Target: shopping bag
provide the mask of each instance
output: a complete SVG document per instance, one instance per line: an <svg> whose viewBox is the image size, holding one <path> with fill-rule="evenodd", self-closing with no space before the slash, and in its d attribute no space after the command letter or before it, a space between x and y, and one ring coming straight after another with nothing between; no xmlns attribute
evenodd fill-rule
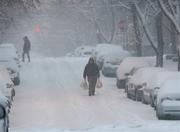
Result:
<svg viewBox="0 0 180 132"><path fill-rule="evenodd" d="M82 80L81 85L80 83L80 87L84 89L88 89L88 84L86 80Z"/></svg>
<svg viewBox="0 0 180 132"><path fill-rule="evenodd" d="M102 88L103 85L100 79L97 79L96 88Z"/></svg>

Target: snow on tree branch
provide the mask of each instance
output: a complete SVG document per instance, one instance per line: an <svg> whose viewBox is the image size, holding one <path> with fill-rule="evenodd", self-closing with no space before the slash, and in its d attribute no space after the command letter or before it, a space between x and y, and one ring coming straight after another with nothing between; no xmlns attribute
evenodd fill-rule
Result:
<svg viewBox="0 0 180 132"><path fill-rule="evenodd" d="M157 48L155 46L156 42L154 41L152 36L150 32L147 27L145 19L145 16L140 9L136 2L134 2L134 4L138 14L138 16L142 24L142 26L144 30L148 40L149 40L150 43L155 52L157 53Z"/></svg>
<svg viewBox="0 0 180 132"><path fill-rule="evenodd" d="M172 15L165 6L165 5L162 0L160 0L158 1L161 8L164 13L170 20L173 24L178 34L180 34L180 27L177 20L179 19L176 17L180 15L178 14L179 15L174 15L173 17L173 13ZM172 8L171 10L173 10Z"/></svg>

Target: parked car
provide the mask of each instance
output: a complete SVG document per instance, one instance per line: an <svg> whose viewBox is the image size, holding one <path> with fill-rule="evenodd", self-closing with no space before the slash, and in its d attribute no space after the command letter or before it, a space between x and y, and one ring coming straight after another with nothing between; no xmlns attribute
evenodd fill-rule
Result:
<svg viewBox="0 0 180 132"><path fill-rule="evenodd" d="M156 111L156 115L158 119L163 119L171 117L178 118L180 117L180 89L179 91L180 85L180 79L176 79L176 78L174 79L170 79L166 80L162 86L161 87L157 95L157 99L156 103L157 103Z"/></svg>
<svg viewBox="0 0 180 132"><path fill-rule="evenodd" d="M14 60L8 59L1 59L1 56L0 58L0 65L2 65L6 67L10 75L12 82L13 80L14 85L19 85L20 83L20 79L19 68Z"/></svg>
<svg viewBox="0 0 180 132"><path fill-rule="evenodd" d="M11 59L15 60L18 66L20 67L21 66L20 63L20 55L17 50L13 44L0 44L0 54L1 58L7 59Z"/></svg>
<svg viewBox="0 0 180 132"><path fill-rule="evenodd" d="M100 70L102 69L104 62L106 56L120 56L122 59L130 56L130 53L124 50L123 49L120 45L110 44L98 44L95 48L93 54L93 55Z"/></svg>
<svg viewBox="0 0 180 132"><path fill-rule="evenodd" d="M0 91L10 100L8 101L12 101L14 96L15 96L15 91L13 82L12 82L9 74L6 68L5 67L0 65Z"/></svg>
<svg viewBox="0 0 180 132"><path fill-rule="evenodd" d="M131 75L133 73L133 69L134 70L141 67L145 67L154 66L154 60L151 60L144 57L128 57L124 59L123 59L118 68L117 69L117 73L116 71L117 76L117 80L116 84L118 88L125 88L127 84L126 83L127 79L127 75L129 75L131 71Z"/></svg>
<svg viewBox="0 0 180 132"><path fill-rule="evenodd" d="M3 50L8 50L8 51L12 53L10 54L15 54L12 56L17 56L19 59L20 55L19 52L17 50L14 45L15 44L0 44L0 48L5 49Z"/></svg>
<svg viewBox="0 0 180 132"><path fill-rule="evenodd" d="M81 46L75 49L74 51L74 55L78 57L88 57L92 56L93 50L94 52L94 47L92 46L85 45Z"/></svg>
<svg viewBox="0 0 180 132"><path fill-rule="evenodd" d="M66 54L66 57L75 57L75 53L74 52L70 52Z"/></svg>
<svg viewBox="0 0 180 132"><path fill-rule="evenodd" d="M116 73L117 69L120 64L122 60L121 56L120 56L114 55L116 56L105 56L104 59L104 63L102 69L102 74L107 77L116 77Z"/></svg>
<svg viewBox="0 0 180 132"><path fill-rule="evenodd" d="M143 91L147 86L149 83L149 82L152 78L154 76L159 72L163 71L166 69L155 67L143 67L145 68L140 68L137 70L135 72L132 76L131 75L129 80L128 78L127 87L127 97L133 99L137 101L143 101L144 94Z"/></svg>
<svg viewBox="0 0 180 132"><path fill-rule="evenodd" d="M155 103L157 98L157 94L162 84L167 80L171 78L179 78L180 80L180 74L179 72L169 71L165 71L161 72L157 72L156 75L155 75L149 80L147 85L143 90L143 103L150 104L151 104L151 106L156 108L156 107Z"/></svg>
<svg viewBox="0 0 180 132"><path fill-rule="evenodd" d="M8 132L9 126L9 105L8 100L0 91L0 132Z"/></svg>

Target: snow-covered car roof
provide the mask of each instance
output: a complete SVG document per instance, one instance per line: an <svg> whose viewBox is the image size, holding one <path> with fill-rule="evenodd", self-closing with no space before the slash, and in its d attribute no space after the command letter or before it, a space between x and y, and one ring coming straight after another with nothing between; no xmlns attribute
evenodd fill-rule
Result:
<svg viewBox="0 0 180 132"><path fill-rule="evenodd" d="M97 60L103 59L108 58L106 59L113 60L114 58L118 58L122 60L123 59L130 56L130 53L127 51L126 51L123 49L122 48L120 45L108 44L100 44L98 45L97 45L95 49L93 54Z"/></svg>
<svg viewBox="0 0 180 132"><path fill-rule="evenodd" d="M103 55L108 53L112 53L113 55L113 53L124 52L124 51L120 45L110 44L98 44L95 48L95 52L97 52L99 54Z"/></svg>
<svg viewBox="0 0 180 132"><path fill-rule="evenodd" d="M104 59L107 61L114 61L118 60L118 61L130 56L129 52L122 50L124 51L119 52L121 51L116 51L118 52L114 51L110 52L106 54L104 54Z"/></svg>
<svg viewBox="0 0 180 132"><path fill-rule="evenodd" d="M180 98L179 94L180 96L180 88L179 90L180 86L180 79L175 78L173 79L169 79L164 82L161 87L159 91L158 92L158 99L165 97L169 97L172 98L173 96L178 97Z"/></svg>
<svg viewBox="0 0 180 132"><path fill-rule="evenodd" d="M148 86L150 88L161 87L161 86L166 80L174 78L179 78L180 80L180 73L175 71L161 71L163 72L159 72L154 76L152 76L154 77L150 79Z"/></svg>
<svg viewBox="0 0 180 132"><path fill-rule="evenodd" d="M66 56L69 57L74 57L75 56L73 52L69 52L71 53L67 53Z"/></svg>
<svg viewBox="0 0 180 132"><path fill-rule="evenodd" d="M10 83L8 84L13 84L13 83L10 78L10 76L6 68L7 67L5 67L1 65L0 66L0 83L4 82L5 84Z"/></svg>
<svg viewBox="0 0 180 132"><path fill-rule="evenodd" d="M134 84L136 85L140 85L144 83L147 83L148 85L149 81L150 80L159 72L165 71L165 69L157 67L142 67L144 68L139 68L132 76L129 82Z"/></svg>
<svg viewBox="0 0 180 132"><path fill-rule="evenodd" d="M5 107L9 106L9 102L7 96L6 98L0 90L0 104Z"/></svg>
<svg viewBox="0 0 180 132"><path fill-rule="evenodd" d="M17 50L14 46L13 44L0 44L0 57L3 58L18 58Z"/></svg>
<svg viewBox="0 0 180 132"><path fill-rule="evenodd" d="M119 49L123 50L121 46L119 45L113 44L101 43L102 44L97 44L95 48L96 51L99 51L108 50L108 48L116 47L117 48L121 48Z"/></svg>
<svg viewBox="0 0 180 132"><path fill-rule="evenodd" d="M16 52L8 49L4 49L0 48L0 58L10 58L15 59L13 58L18 58L18 56Z"/></svg>
<svg viewBox="0 0 180 132"><path fill-rule="evenodd" d="M126 78L125 74L127 73L131 73L129 72L134 68L147 67L152 66L155 64L148 59L146 58L148 57L128 57L124 59L123 60L119 66L117 70L117 75L118 79L124 79Z"/></svg>
<svg viewBox="0 0 180 132"><path fill-rule="evenodd" d="M92 55L92 53L94 49L94 47L93 46L85 45L83 46L81 46L75 49L74 52L76 56L86 55L85 54L85 53L90 52Z"/></svg>
<svg viewBox="0 0 180 132"><path fill-rule="evenodd" d="M5 43L4 44L0 44L0 47L9 48L16 50L15 46L13 45L15 44Z"/></svg>
<svg viewBox="0 0 180 132"><path fill-rule="evenodd" d="M0 65L2 65L6 67L7 68L9 68L16 71L19 71L18 65L16 64L15 60L7 59L1 59L0 57Z"/></svg>

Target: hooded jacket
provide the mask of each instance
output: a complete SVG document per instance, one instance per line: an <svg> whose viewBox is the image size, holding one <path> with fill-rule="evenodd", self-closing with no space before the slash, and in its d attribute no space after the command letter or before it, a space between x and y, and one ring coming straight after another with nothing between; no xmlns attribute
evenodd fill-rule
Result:
<svg viewBox="0 0 180 132"><path fill-rule="evenodd" d="M85 79L87 75L88 77L91 76L95 76L99 78L100 76L99 69L93 58L90 58L88 62L88 64L86 64L83 75L83 76ZM92 64L91 62L92 60Z"/></svg>

